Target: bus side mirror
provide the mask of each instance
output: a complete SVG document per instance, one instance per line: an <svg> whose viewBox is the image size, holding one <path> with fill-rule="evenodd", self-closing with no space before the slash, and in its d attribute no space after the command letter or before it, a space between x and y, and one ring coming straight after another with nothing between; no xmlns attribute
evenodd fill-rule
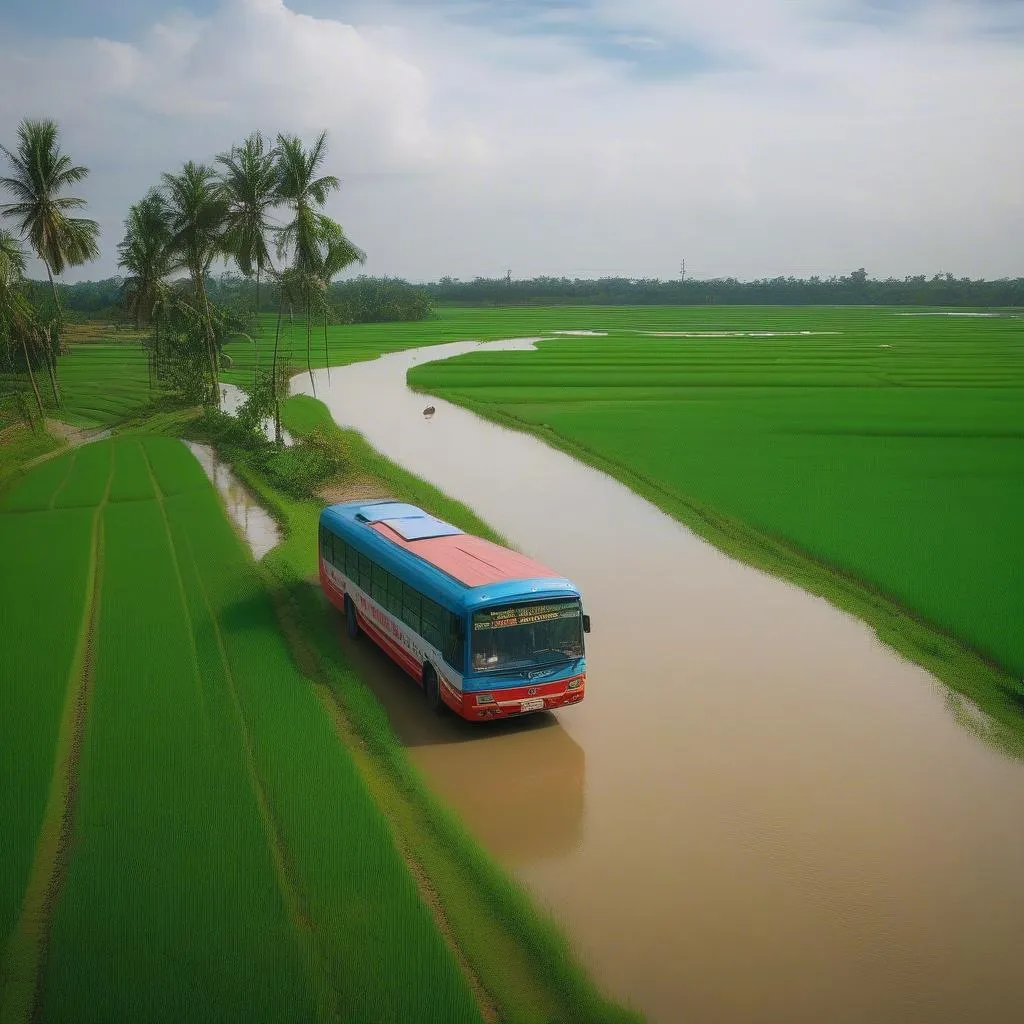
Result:
<svg viewBox="0 0 1024 1024"><path fill-rule="evenodd" d="M583 628L584 634L589 634L591 630L591 621L589 615L584 614L582 617Z"/></svg>

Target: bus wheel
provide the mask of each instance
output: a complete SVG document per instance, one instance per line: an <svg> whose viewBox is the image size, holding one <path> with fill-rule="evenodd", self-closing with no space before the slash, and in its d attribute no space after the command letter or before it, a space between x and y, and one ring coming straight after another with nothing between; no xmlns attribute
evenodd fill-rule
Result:
<svg viewBox="0 0 1024 1024"><path fill-rule="evenodd" d="M438 679L434 669L429 663L424 666L423 675L423 686L429 707L439 716L444 710L445 706L441 698Z"/></svg>
<svg viewBox="0 0 1024 1024"><path fill-rule="evenodd" d="M361 631L358 622L354 604L349 595L346 595L344 602L346 622L346 632L351 639L357 639Z"/></svg>

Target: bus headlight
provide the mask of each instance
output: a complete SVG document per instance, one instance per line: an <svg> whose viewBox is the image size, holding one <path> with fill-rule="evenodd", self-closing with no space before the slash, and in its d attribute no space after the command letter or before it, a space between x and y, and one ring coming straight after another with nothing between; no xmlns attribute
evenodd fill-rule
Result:
<svg viewBox="0 0 1024 1024"><path fill-rule="evenodd" d="M582 682L582 678L575 678L568 682L568 690L574 690L579 688Z"/></svg>
<svg viewBox="0 0 1024 1024"><path fill-rule="evenodd" d="M494 698L492 694L481 693L476 695L476 702L478 705L485 704L494 704Z"/></svg>

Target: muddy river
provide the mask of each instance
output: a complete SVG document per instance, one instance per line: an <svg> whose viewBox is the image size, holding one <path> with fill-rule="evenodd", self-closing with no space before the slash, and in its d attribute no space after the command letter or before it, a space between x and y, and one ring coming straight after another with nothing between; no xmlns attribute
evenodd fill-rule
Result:
<svg viewBox="0 0 1024 1024"><path fill-rule="evenodd" d="M953 700L930 675L887 649L864 624L798 589L730 560L617 482L538 442L406 389L407 368L477 347L463 343L391 355L317 376L317 391L341 424L356 426L381 451L465 502L524 551L559 569L580 585L594 628L588 640L588 698L577 708L495 728L432 718L415 684L368 644L353 652L420 767L491 851L559 918L602 987L661 1022L1002 1022L1024 1019L1024 765L991 748L957 721Z"/></svg>

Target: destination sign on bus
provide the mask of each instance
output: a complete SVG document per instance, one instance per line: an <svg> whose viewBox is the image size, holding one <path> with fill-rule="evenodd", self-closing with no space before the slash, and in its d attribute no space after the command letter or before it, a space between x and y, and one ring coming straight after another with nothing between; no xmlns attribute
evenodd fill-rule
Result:
<svg viewBox="0 0 1024 1024"><path fill-rule="evenodd" d="M578 601L569 602L551 602L534 605L521 605L495 609L474 615L473 625L474 631L488 630L546 622L554 620L579 618L580 608Z"/></svg>

